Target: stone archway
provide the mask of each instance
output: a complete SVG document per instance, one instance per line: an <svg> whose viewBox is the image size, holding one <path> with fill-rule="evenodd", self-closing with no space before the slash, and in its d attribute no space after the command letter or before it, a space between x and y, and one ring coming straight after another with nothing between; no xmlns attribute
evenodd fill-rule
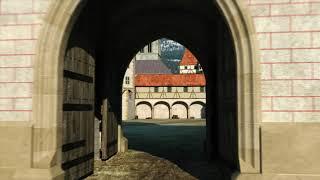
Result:
<svg viewBox="0 0 320 180"><path fill-rule="evenodd" d="M33 130L32 139L33 145L32 164L32 168L38 169L42 169L47 172L42 176L51 177L49 176L58 177L64 173L60 168L61 160L61 146L62 142L61 131L62 109L62 100L63 59L68 38L79 13L87 1L75 0L65 0L63 1L52 1L51 7L43 25L42 33L38 41L34 70L33 109ZM260 97L259 70L254 30L252 23L248 15L248 11L239 0L217 0L217 3L221 10L230 28L234 41L237 61L238 103L238 152L241 173L260 173L260 144L259 140L260 104Z"/></svg>

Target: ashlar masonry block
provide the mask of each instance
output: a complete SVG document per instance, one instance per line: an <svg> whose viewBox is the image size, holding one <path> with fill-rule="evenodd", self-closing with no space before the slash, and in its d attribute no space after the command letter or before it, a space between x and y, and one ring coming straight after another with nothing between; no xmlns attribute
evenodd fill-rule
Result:
<svg viewBox="0 0 320 180"><path fill-rule="evenodd" d="M320 63L315 63L311 64L313 65L313 75L314 77L312 78L316 79L320 79Z"/></svg>
<svg viewBox="0 0 320 180"><path fill-rule="evenodd" d="M320 2L316 3L311 3L311 13L314 14L320 14Z"/></svg>
<svg viewBox="0 0 320 180"><path fill-rule="evenodd" d="M31 92L32 88L32 84L30 83L0 83L0 97L29 97L32 95Z"/></svg>
<svg viewBox="0 0 320 180"><path fill-rule="evenodd" d="M289 49L285 49L283 50L260 50L261 59L259 60L262 62L290 62L291 60L291 53Z"/></svg>
<svg viewBox="0 0 320 180"><path fill-rule="evenodd" d="M273 81L269 80L271 81L262 81L261 84L262 96L287 96L291 94L291 90L290 85L291 87L291 81L285 81L287 80L279 81Z"/></svg>
<svg viewBox="0 0 320 180"><path fill-rule="evenodd" d="M0 111L0 121L12 121L10 122L19 121L29 121L31 118L31 111Z"/></svg>
<svg viewBox="0 0 320 180"><path fill-rule="evenodd" d="M259 33L261 34L257 34L257 38L259 43L259 48L272 48L270 47L271 43L271 37L269 36L272 36L268 33Z"/></svg>
<svg viewBox="0 0 320 180"><path fill-rule="evenodd" d="M320 97L315 97L313 98L314 104L314 109L316 110L320 110ZM320 121L320 120L319 119L319 121Z"/></svg>
<svg viewBox="0 0 320 180"><path fill-rule="evenodd" d="M265 97L261 98L261 110L271 110L272 106L272 98L263 98Z"/></svg>
<svg viewBox="0 0 320 180"><path fill-rule="evenodd" d="M262 117L262 122L292 122L293 113L291 112L262 112L261 117L262 115L261 119Z"/></svg>
<svg viewBox="0 0 320 180"><path fill-rule="evenodd" d="M0 68L3 67L31 67L32 65L32 56L28 55L24 55L8 56L1 56L0 54Z"/></svg>
<svg viewBox="0 0 320 180"><path fill-rule="evenodd" d="M293 81L293 95L296 96L320 96L320 80L297 80Z"/></svg>
<svg viewBox="0 0 320 180"><path fill-rule="evenodd" d="M272 36L272 48L311 48L311 33L307 32L308 33L273 33Z"/></svg>
<svg viewBox="0 0 320 180"><path fill-rule="evenodd" d="M307 123L316 122L320 122L320 112L295 112L294 115L294 122L309 122Z"/></svg>
<svg viewBox="0 0 320 180"><path fill-rule="evenodd" d="M15 68L0 68L0 83L3 82L14 82L15 80Z"/></svg>
<svg viewBox="0 0 320 180"><path fill-rule="evenodd" d="M312 32L312 47L315 48L320 48L320 32Z"/></svg>
<svg viewBox="0 0 320 180"><path fill-rule="evenodd" d="M44 14L23 14L21 15L17 15L17 23L20 24L41 24L43 22Z"/></svg>
<svg viewBox="0 0 320 180"><path fill-rule="evenodd" d="M271 7L271 16L276 15L297 15L297 14L301 15L308 14L310 11L310 5L307 3L303 3L305 4L272 4Z"/></svg>
<svg viewBox="0 0 320 180"><path fill-rule="evenodd" d="M3 54L14 54L15 52L15 42L13 41L0 41L0 55Z"/></svg>
<svg viewBox="0 0 320 180"><path fill-rule="evenodd" d="M315 31L320 30L320 16L292 16L292 30L295 31Z"/></svg>
<svg viewBox="0 0 320 180"><path fill-rule="evenodd" d="M17 23L16 20L16 15L0 15L0 26L3 25L13 25Z"/></svg>
<svg viewBox="0 0 320 180"><path fill-rule="evenodd" d="M1 26L0 29L0 40L13 39L30 39L32 36L32 27L29 25L25 25L27 26Z"/></svg>
<svg viewBox="0 0 320 180"><path fill-rule="evenodd" d="M20 98L22 99L18 98L20 99L15 99L14 102L14 109L17 110L32 110L32 99L30 98L25 98L27 99Z"/></svg>
<svg viewBox="0 0 320 180"><path fill-rule="evenodd" d="M273 64L272 67L272 77L275 79L311 79L312 77L312 64L309 63L305 64L298 63L294 64Z"/></svg>
<svg viewBox="0 0 320 180"><path fill-rule="evenodd" d="M276 110L312 110L313 108L312 102L312 98L307 98L301 97L295 98L297 97L282 97L278 98L273 98L273 109Z"/></svg>
<svg viewBox="0 0 320 180"><path fill-rule="evenodd" d="M290 22L289 17L256 17L258 18L254 18L254 22L256 29L257 32L282 32L289 31L290 29Z"/></svg>
<svg viewBox="0 0 320 180"><path fill-rule="evenodd" d="M250 7L251 16L252 15L253 17L260 16L266 16L270 15L270 6L268 5L253 5L248 7Z"/></svg>
<svg viewBox="0 0 320 180"><path fill-rule="evenodd" d="M292 53L292 61L295 62L320 62L320 49L294 49Z"/></svg>
<svg viewBox="0 0 320 180"><path fill-rule="evenodd" d="M35 40L9 40L7 41L0 41L0 54L9 55L34 54L35 52Z"/></svg>
<svg viewBox="0 0 320 180"><path fill-rule="evenodd" d="M38 13L43 12L47 12L50 4L51 2L51 0L33 0L34 5L33 7L33 11Z"/></svg>
<svg viewBox="0 0 320 180"><path fill-rule="evenodd" d="M15 75L15 81L18 82L32 82L33 80L33 69L31 68L16 68Z"/></svg>
<svg viewBox="0 0 320 180"><path fill-rule="evenodd" d="M269 64L262 64L260 65L261 67L261 79L270 79L272 78L271 73L271 66L273 65Z"/></svg>
<svg viewBox="0 0 320 180"><path fill-rule="evenodd" d="M34 54L35 52L35 45L36 41L34 40L23 40L19 41L16 41L15 44L15 53L18 54Z"/></svg>
<svg viewBox="0 0 320 180"><path fill-rule="evenodd" d="M1 13L10 14L17 14L26 13L30 13L32 12L32 8L33 4L32 0L1 0Z"/></svg>
<svg viewBox="0 0 320 180"><path fill-rule="evenodd" d="M251 2L250 0L251 4L266 4L281 3L287 3L291 1L289 0L251 0Z"/></svg>
<svg viewBox="0 0 320 180"><path fill-rule="evenodd" d="M0 110L3 110L1 111L6 110L12 110L13 108L14 103L13 105L13 99L0 99Z"/></svg>

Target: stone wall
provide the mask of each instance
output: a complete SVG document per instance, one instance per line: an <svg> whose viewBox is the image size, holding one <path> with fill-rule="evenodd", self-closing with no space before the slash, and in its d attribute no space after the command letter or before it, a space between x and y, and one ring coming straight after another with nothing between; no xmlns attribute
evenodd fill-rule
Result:
<svg viewBox="0 0 320 180"><path fill-rule="evenodd" d="M320 75L319 71L320 67L320 61L319 57L320 51L320 1L298 0L244 0L250 10L256 28L261 57L262 87L262 121L267 122L318 122L320 118ZM35 54L35 48L42 22L50 3L50 0L24 0L22 4L20 0L0 0L0 7L0 121L30 121L32 112L32 84L33 80L32 59Z"/></svg>
<svg viewBox="0 0 320 180"><path fill-rule="evenodd" d="M33 74L33 60L35 56L36 45L43 20L46 15L47 10L49 6L50 0L0 0L0 143L2 147L0 155L0 179L11 179L18 171L14 170L17 168L25 169L30 168L32 160L32 135L34 132L31 127L32 118ZM20 174L26 174L26 172Z"/></svg>
<svg viewBox="0 0 320 180"><path fill-rule="evenodd" d="M242 0L250 12L257 31L256 35L260 50L262 106L262 121L267 122L320 122L320 77L320 0ZM0 126L1 130L0 141L2 145L0 160L0 167L26 168L31 166L32 140L32 133L29 123L17 123L21 121L32 122L32 116L33 61L41 27L48 10L49 4L55 0L0 0ZM263 161L264 172L277 173L299 173L304 174L319 173L319 163L312 161L318 157L315 151L319 144L319 140L309 141L314 137L318 137L318 128L312 129L308 125L298 126L279 126L266 127L262 128L262 137L263 159L278 160L273 162ZM279 170L274 164L286 164L295 157L294 167L282 166L289 169ZM12 177L13 172L8 169L4 172L1 168L0 173L2 178ZM286 137L278 139L279 132L286 128ZM311 171L302 171L307 166L313 163ZM276 150L277 145L275 139L279 140L278 144L284 146ZM291 146L285 146L288 138ZM304 166L299 162L311 162ZM279 151L290 149L290 153ZM287 155L288 159L278 158ZM20 154L22 158L17 158L16 154ZM297 152L304 152L301 154L297 157ZM304 142L310 141L306 147ZM19 144L23 144L24 148L20 148ZM305 147L310 149L298 149ZM318 126L316 123L311 126Z"/></svg>
<svg viewBox="0 0 320 180"><path fill-rule="evenodd" d="M320 60L319 56L320 50L320 1L316 0L247 0L246 2L250 10L256 28L261 57L262 101L262 122L320 122L319 114L320 110L319 104L320 96L320 76L319 72L320 68Z"/></svg>
<svg viewBox="0 0 320 180"><path fill-rule="evenodd" d="M49 0L0 0L0 121L30 121L32 113L32 99L33 65L32 60L35 54L35 48L42 22L48 8Z"/></svg>

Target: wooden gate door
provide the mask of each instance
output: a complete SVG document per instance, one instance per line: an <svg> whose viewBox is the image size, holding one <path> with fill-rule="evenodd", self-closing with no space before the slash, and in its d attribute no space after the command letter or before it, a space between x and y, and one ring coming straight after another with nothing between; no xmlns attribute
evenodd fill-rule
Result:
<svg viewBox="0 0 320 180"><path fill-rule="evenodd" d="M115 115L107 99L106 98L103 102L102 109L101 107L102 115L102 120L101 137L102 135L101 142L101 158L102 160L106 160L113 156L113 155L117 153L118 148L117 143L118 145L118 123Z"/></svg>
<svg viewBox="0 0 320 180"><path fill-rule="evenodd" d="M65 179L82 179L93 173L94 145L94 86L95 62L93 58L86 52L83 49L75 47L68 50L65 57L64 66L64 93L63 116L63 125L62 168L65 172Z"/></svg>

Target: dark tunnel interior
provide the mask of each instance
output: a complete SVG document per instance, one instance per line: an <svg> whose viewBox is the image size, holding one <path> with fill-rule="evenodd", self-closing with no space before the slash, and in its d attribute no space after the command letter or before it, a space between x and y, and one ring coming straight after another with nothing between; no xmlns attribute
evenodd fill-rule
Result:
<svg viewBox="0 0 320 180"><path fill-rule="evenodd" d="M200 62L204 70L207 83L207 109L206 120L207 128L206 150L208 154L208 159L220 161L235 170L239 169L238 155L237 118L237 62L233 39L227 23L223 15L215 1L209 0L140 0L136 1L124 0L116 1L88 1L82 10L73 27L68 43L67 49L78 47L84 49L94 57L96 62L95 91L95 107L101 106L103 98L108 98L119 119L121 115L121 91L124 73L133 56L143 47L150 42L164 37L179 42L191 50Z"/></svg>

